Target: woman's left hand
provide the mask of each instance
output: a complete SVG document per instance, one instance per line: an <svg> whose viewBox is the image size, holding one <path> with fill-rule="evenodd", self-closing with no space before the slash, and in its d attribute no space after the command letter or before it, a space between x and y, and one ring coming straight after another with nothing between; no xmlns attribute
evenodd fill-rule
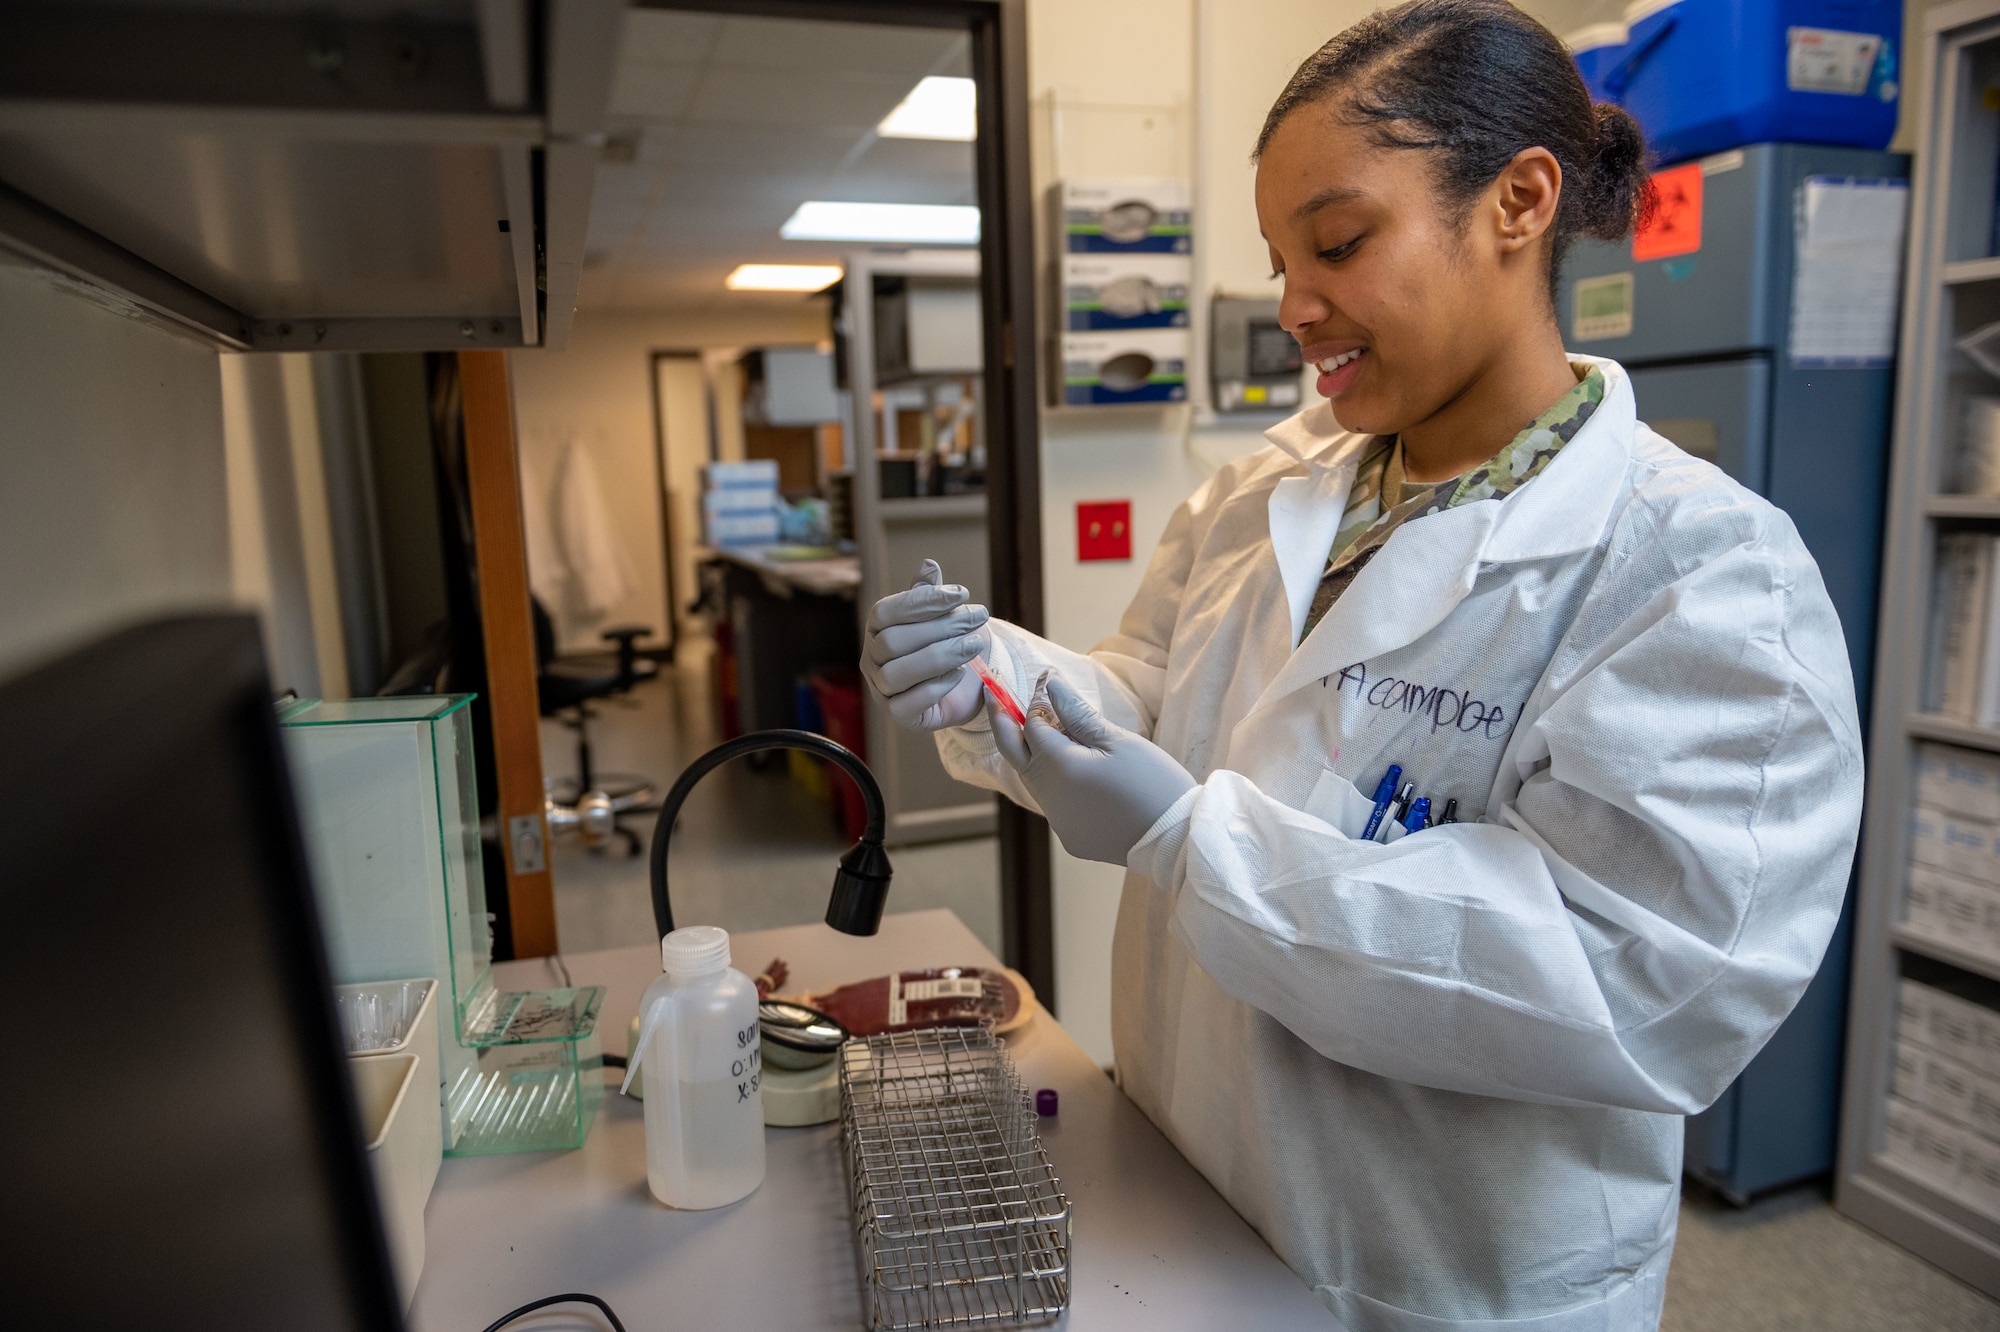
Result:
<svg viewBox="0 0 2000 1332"><path fill-rule="evenodd" d="M995 745L1032 794L1066 850L1079 858L1124 866L1131 849L1179 798L1198 783L1175 758L1146 738L1108 722L1061 678L1044 674L1029 705L1026 728L1018 726L998 708L990 710Z"/></svg>

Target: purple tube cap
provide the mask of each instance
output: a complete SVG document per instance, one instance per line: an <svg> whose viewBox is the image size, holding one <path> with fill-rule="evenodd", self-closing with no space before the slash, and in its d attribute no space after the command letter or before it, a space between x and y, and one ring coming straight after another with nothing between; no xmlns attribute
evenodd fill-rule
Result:
<svg viewBox="0 0 2000 1332"><path fill-rule="evenodd" d="M1036 1113L1040 1117L1055 1117L1058 1113L1058 1093L1055 1089L1045 1088L1036 1091L1034 1097Z"/></svg>

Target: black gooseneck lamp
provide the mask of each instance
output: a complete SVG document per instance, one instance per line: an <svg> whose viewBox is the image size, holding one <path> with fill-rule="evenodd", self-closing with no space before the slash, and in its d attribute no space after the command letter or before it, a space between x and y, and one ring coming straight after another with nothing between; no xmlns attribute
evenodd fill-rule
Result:
<svg viewBox="0 0 2000 1332"><path fill-rule="evenodd" d="M692 762L679 777L663 802L655 827L650 854L652 900L658 933L663 937L675 928L668 890L667 863L671 833L684 800L703 777L731 759L755 752L777 749L800 750L828 760L853 778L864 798L867 822L861 840L839 860L825 921L837 931L862 936L877 934L892 874L891 864L882 846L886 820L883 797L876 779L862 760L850 750L821 735L797 729L774 729L750 733L722 743Z"/></svg>

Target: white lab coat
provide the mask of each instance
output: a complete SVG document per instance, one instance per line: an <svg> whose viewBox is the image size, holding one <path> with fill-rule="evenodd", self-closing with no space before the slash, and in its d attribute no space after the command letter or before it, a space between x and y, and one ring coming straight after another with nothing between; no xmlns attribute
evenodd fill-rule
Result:
<svg viewBox="0 0 2000 1332"><path fill-rule="evenodd" d="M1321 404L1269 432L1276 446L1226 466L1175 513L1117 633L1085 657L997 621L991 663L1025 698L1041 668L1053 665L1115 721L1154 738L1200 781L1132 850L1114 940L1113 1036L1121 1085L1354 1332L1500 1328L1513 1332L1623 1332L1657 1325L1677 1214L1683 1116L1708 1106L1770 1037L1816 971L1841 905L1857 833L1863 774L1853 687L1839 624L1814 564L1785 514L1636 422L1630 381L1615 363L1598 361L1609 381L1602 405L1541 476L1501 502L1478 501L1400 528L1294 651L1363 446ZM1461 821L1381 845L1357 841L1377 778L1394 761L1438 809L1456 797ZM1033 804L979 722L938 738L957 777Z"/></svg>

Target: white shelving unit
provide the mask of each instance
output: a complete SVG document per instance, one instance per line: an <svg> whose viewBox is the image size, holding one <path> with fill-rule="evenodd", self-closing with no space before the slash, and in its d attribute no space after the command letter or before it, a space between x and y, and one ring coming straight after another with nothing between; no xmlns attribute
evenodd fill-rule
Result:
<svg viewBox="0 0 2000 1332"><path fill-rule="evenodd" d="M2000 0L1966 0L1930 11L1921 54L1925 75L1902 330L1896 427L1872 730L1872 751L1849 1026L1848 1061L1836 1202L1842 1211L1990 1294L2000 1295L2000 1200L1981 1201L1977 1192L1923 1174L1885 1156L1901 980L1907 976L1949 988L1961 997L2000 1010L2000 960L1976 945L1910 927L1904 922L1916 745L1932 740L2000 754L2000 733L1923 712L1931 575L1939 533L1956 528L2000 526L2000 500L1948 494L1960 402L1967 391L2000 392L2000 382L1980 373L1952 346L1956 337L2000 318L2000 257L1991 256L2000 121Z"/></svg>

